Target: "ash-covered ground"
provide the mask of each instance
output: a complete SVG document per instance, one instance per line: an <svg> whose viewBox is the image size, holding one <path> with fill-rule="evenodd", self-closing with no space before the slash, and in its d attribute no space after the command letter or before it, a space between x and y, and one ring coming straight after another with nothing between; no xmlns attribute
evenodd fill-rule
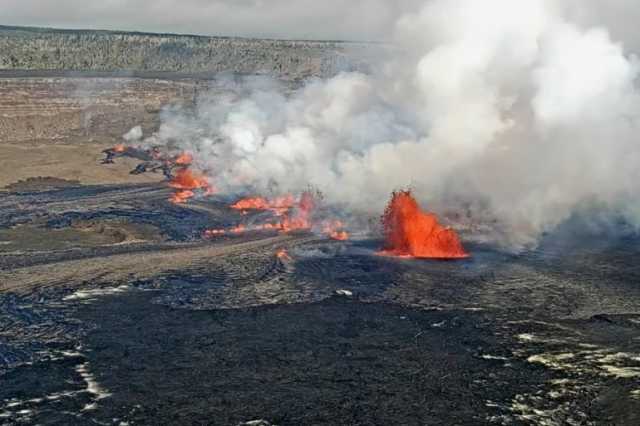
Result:
<svg viewBox="0 0 640 426"><path fill-rule="evenodd" d="M304 232L285 235L260 231L202 240L203 229L233 225L247 218L228 207L229 200L219 195L177 206L167 201L170 191L164 184L69 186L41 191L16 187L0 201L0 424L239 424L260 419L276 425L325 424L601 424L634 425L640 421L640 298L637 239L558 238L545 241L537 251L512 255L484 245L469 245L470 259L449 262L392 258L375 255L380 242L369 239L333 241ZM276 256L284 248L290 256Z"/></svg>
<svg viewBox="0 0 640 426"><path fill-rule="evenodd" d="M640 423L640 271L637 260L640 239L629 233L594 234L575 217L543 241L536 250L511 255L493 246L464 242L472 257L455 261L397 259L376 254L382 243L373 236L356 236L348 241L335 241L307 232L260 231L203 238L205 229L225 229L252 218L229 207L235 198L221 194L176 205L167 201L172 192L158 174L129 175L137 162L122 157L113 164L100 164L102 148L112 146L134 120L153 131L162 104L191 102L201 82L193 80L46 78L13 77L0 81L4 94L16 102L0 111L6 123L0 148L2 163L0 205L0 424L99 424L328 425L455 424L636 425Z"/></svg>

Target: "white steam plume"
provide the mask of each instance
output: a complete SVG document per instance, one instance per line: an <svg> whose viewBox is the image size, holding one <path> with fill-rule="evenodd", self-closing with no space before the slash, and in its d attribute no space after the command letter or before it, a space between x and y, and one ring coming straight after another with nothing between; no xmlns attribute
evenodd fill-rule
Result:
<svg viewBox="0 0 640 426"><path fill-rule="evenodd" d="M637 140L640 99L636 84L639 68L635 57L622 39L613 40L606 27L585 24L591 14L581 10L574 0L548 0L517 2L509 0L434 0L425 3L420 12L400 18L396 26L394 55L371 75L346 73L326 81L314 81L289 96L275 84L254 79L227 96L200 101L194 113L167 110L157 140L173 140L195 152L202 166L211 170L217 186L229 191L241 189L295 191L315 184L330 200L354 211L380 214L391 190L411 186L424 204L437 211L452 209L469 211L473 217L495 223L503 243L518 245L535 242L541 233L559 224L578 208L596 204L620 213L637 223L640 218L640 200L636 183L640 177L640 145ZM636 12L640 6L628 2L627 7Z"/></svg>

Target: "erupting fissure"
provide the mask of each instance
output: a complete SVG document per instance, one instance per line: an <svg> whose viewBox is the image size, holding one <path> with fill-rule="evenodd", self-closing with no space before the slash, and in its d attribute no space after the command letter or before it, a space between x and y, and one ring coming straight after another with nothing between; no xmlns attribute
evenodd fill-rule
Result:
<svg viewBox="0 0 640 426"><path fill-rule="evenodd" d="M295 199L293 195L287 194L288 195L277 197L272 199L268 199L261 197L254 197L242 199L232 205L231 208L242 211L253 210L267 210L271 211L278 216L282 216L284 214L290 209L295 206Z"/></svg>
<svg viewBox="0 0 640 426"><path fill-rule="evenodd" d="M294 195L289 194L271 199L260 197L254 197L242 199L232 205L232 209L239 210L244 213L250 210L261 210L270 211L277 217L277 221L247 226L243 224L227 229L211 229L204 232L204 237L210 237L228 234L238 234L248 231L275 230L281 232L288 232L300 230L311 230L315 225L313 218L313 214L317 207L317 197L313 191L304 191L296 203ZM334 220L321 223L322 232L335 240L347 240L350 236L343 228L342 222Z"/></svg>
<svg viewBox="0 0 640 426"><path fill-rule="evenodd" d="M386 208L382 220L385 240L385 244L381 254L395 256L422 258L453 259L465 258L469 256L463 247L456 232L452 229L439 224L436 216L432 213L422 211L420 207L410 191L399 191L393 193L391 199Z"/></svg>
<svg viewBox="0 0 640 426"><path fill-rule="evenodd" d="M323 222L322 226L322 230L324 234L328 235L332 239L342 241L349 239L349 233L344 230L344 226L342 222L338 220L327 221Z"/></svg>
<svg viewBox="0 0 640 426"><path fill-rule="evenodd" d="M176 175L170 181L169 186L177 190L169 200L175 203L183 203L194 196L195 194L194 190L199 189L203 190L206 196L213 193L213 188L210 186L206 177L190 170L191 169L185 168L177 171Z"/></svg>
<svg viewBox="0 0 640 426"><path fill-rule="evenodd" d="M193 154L186 152L176 154L164 153L157 147L146 148L119 144L103 151L106 156L102 163L107 164L113 163L113 158L126 156L139 159L143 161L130 173L135 175L150 172L162 171L164 175L169 181L169 186L177 190L168 200L174 203L183 203L196 195L196 189L208 196L214 192L206 177L199 173L190 170L193 160Z"/></svg>

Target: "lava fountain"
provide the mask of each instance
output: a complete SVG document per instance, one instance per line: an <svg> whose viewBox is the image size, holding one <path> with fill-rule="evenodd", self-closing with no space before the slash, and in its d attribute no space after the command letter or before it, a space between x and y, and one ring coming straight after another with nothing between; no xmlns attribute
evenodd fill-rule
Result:
<svg viewBox="0 0 640 426"><path fill-rule="evenodd" d="M463 247L456 232L452 229L441 225L434 214L422 210L410 191L399 191L393 193L382 218L385 240L385 244L381 254L395 256L422 258L453 259L465 258L469 256Z"/></svg>

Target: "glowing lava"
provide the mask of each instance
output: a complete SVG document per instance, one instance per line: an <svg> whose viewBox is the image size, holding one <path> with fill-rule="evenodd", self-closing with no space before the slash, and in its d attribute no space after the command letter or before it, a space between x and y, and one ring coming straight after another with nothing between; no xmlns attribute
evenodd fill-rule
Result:
<svg viewBox="0 0 640 426"><path fill-rule="evenodd" d="M254 197L242 199L231 206L232 209L241 210L245 215L247 210L269 210L278 216L282 215L295 206L295 198L290 194L275 198L270 200L262 197Z"/></svg>
<svg viewBox="0 0 640 426"><path fill-rule="evenodd" d="M292 195L288 195L269 200L261 197L245 198L235 203L231 207L242 212L250 210L271 210L277 217L276 221L246 226L242 225L229 229L213 229L205 231L203 235L209 237L220 235L239 233L247 231L274 230L281 232L288 232L300 230L310 230L314 225L312 216L317 206L316 194L311 191L304 191L297 203ZM331 221L324 224L322 231L334 239L341 240L348 240L348 233L342 229L342 223L338 221Z"/></svg>
<svg viewBox="0 0 640 426"><path fill-rule="evenodd" d="M297 230L311 229L311 216L316 205L313 193L309 191L306 191L301 194L300 200L296 203L294 197L290 194L270 200L260 197L246 198L239 201L232 205L231 208L243 211L252 210L269 210L281 218L278 223L268 223L252 226L250 230L263 230L276 229L285 232Z"/></svg>
<svg viewBox="0 0 640 426"><path fill-rule="evenodd" d="M174 193L169 199L172 203L179 204L185 203L191 198L195 196L194 192L190 190L179 190Z"/></svg>
<svg viewBox="0 0 640 426"><path fill-rule="evenodd" d="M112 149L113 151L117 153L121 153L125 151L126 150L126 146L123 144L116 144Z"/></svg>
<svg viewBox="0 0 640 426"><path fill-rule="evenodd" d="M213 193L213 188L211 188L205 176L195 173L188 169L182 169L177 171L176 175L172 179L169 184L169 186L177 190L169 200L174 203L183 203L194 196L195 194L194 190L199 189L204 191L206 195Z"/></svg>
<svg viewBox="0 0 640 426"><path fill-rule="evenodd" d="M421 258L428 258L451 259L465 258L469 256L463 247L456 232L450 228L446 228L439 224L436 216L428 212L423 212L410 191L400 191L393 193L390 201L385 210L382 220L385 238L385 245L381 254L395 256L401 256Z"/></svg>
<svg viewBox="0 0 640 426"><path fill-rule="evenodd" d="M349 235L347 231L343 230L344 226L342 222L338 220L334 220L332 221L327 221L323 223L322 232L327 235L332 239L337 240L344 241L349 239Z"/></svg>
<svg viewBox="0 0 640 426"><path fill-rule="evenodd" d="M284 261L291 261L293 260L286 250L287 249L281 248L283 249L279 249L276 253L277 258Z"/></svg>
<svg viewBox="0 0 640 426"><path fill-rule="evenodd" d="M174 159L174 163L178 165L189 165L191 164L193 160L193 156L191 154L187 153L183 153L179 155Z"/></svg>
<svg viewBox="0 0 640 426"><path fill-rule="evenodd" d="M316 206L316 202L313 193L309 191L305 191L301 195L300 199L292 214L288 213L284 216L280 224L283 231L288 232L298 230L306 230L311 228L311 216Z"/></svg>

